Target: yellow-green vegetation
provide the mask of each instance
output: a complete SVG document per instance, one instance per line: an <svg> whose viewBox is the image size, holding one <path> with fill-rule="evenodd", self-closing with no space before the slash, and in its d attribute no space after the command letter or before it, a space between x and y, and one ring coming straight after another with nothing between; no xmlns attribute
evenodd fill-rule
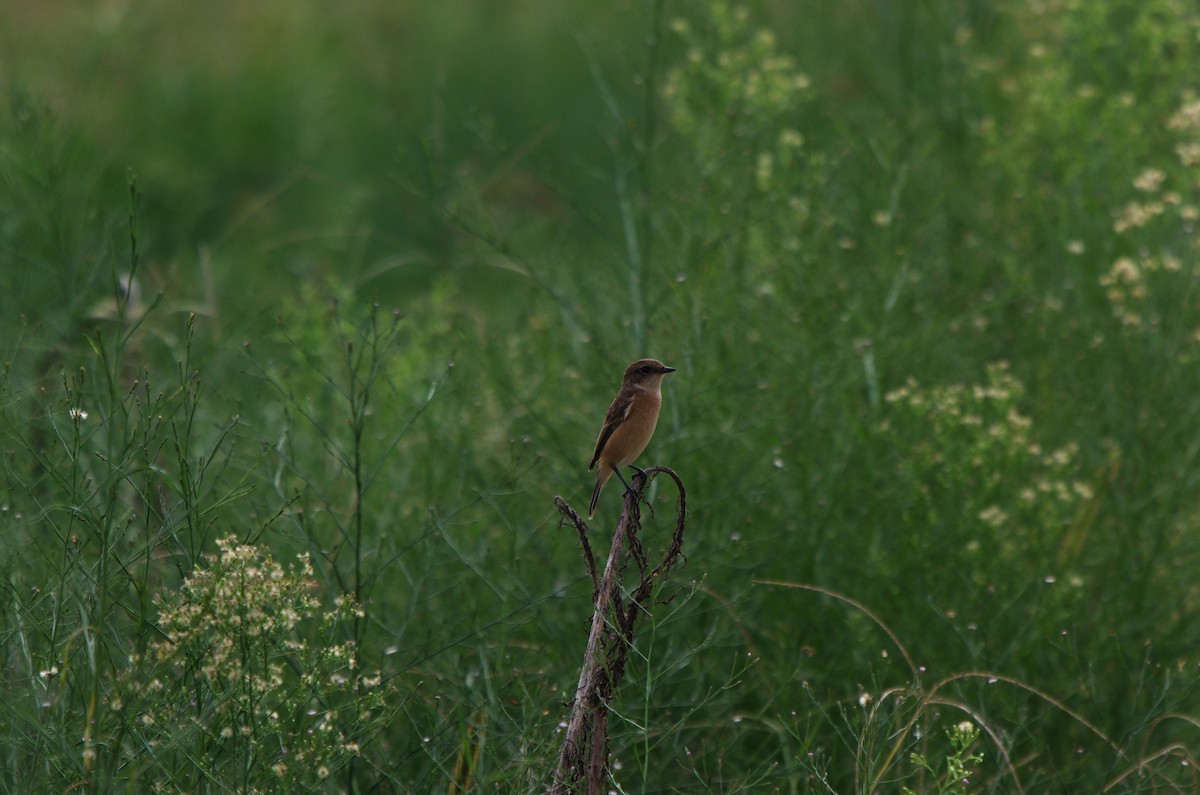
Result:
<svg viewBox="0 0 1200 795"><path fill-rule="evenodd" d="M305 553L290 571L253 545L240 544L232 537L217 540L219 554L209 555L185 577L181 589L163 594L155 625L162 636L149 643L143 658L133 654L108 700L113 710L137 715L126 727L134 736L130 743L150 753L129 759L129 778L150 780L155 791L203 789L215 779L241 792L308 791L361 751L358 739L372 736L387 715L377 713L387 702L379 672L362 673L355 643L337 630L362 612L347 596L338 597L326 611L319 605L310 557ZM90 762L102 752L89 747Z"/></svg>
<svg viewBox="0 0 1200 795"><path fill-rule="evenodd" d="M1200 9L1179 0L735 2L292 3L0 2L0 699L0 790L16 792L544 792L583 651L592 590L573 529L559 526L554 495L582 508L595 429L628 361L652 355L674 367L656 435L641 463L672 466L688 486L687 558L643 624L609 717L616 791L829 793L1196 792L1200 722ZM666 542L670 489L649 494L645 543ZM602 498L592 546L604 549L621 500Z"/></svg>

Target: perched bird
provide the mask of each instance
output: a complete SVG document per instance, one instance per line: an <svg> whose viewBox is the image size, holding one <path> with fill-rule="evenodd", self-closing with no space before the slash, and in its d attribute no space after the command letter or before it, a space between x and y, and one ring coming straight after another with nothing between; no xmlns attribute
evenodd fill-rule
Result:
<svg viewBox="0 0 1200 795"><path fill-rule="evenodd" d="M597 440L593 457L588 469L597 468L596 479L589 509L589 518L593 517L601 490L614 471L629 491L629 485L619 471L619 467L628 466L643 452L654 433L662 401L661 384L664 376L676 369L663 365L659 360L647 358L633 362L625 371L621 387L608 411Z"/></svg>

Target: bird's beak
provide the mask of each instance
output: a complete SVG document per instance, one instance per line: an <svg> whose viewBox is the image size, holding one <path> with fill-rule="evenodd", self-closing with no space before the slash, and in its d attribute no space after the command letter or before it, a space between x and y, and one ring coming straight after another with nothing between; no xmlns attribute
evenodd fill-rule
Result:
<svg viewBox="0 0 1200 795"><path fill-rule="evenodd" d="M663 374L668 373L675 372L676 368L664 366L662 370Z"/></svg>

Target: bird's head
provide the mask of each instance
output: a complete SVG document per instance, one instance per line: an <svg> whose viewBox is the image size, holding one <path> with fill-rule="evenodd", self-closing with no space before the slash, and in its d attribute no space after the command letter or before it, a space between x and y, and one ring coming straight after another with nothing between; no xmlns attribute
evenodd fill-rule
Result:
<svg viewBox="0 0 1200 795"><path fill-rule="evenodd" d="M670 372L674 372L676 368L668 367L656 359L647 358L638 360L629 365L624 374L624 384L654 390L658 389L664 376Z"/></svg>

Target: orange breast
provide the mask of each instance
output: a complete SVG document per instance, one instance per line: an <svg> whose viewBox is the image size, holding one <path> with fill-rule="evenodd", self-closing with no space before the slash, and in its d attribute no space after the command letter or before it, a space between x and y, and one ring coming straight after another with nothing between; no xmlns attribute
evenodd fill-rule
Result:
<svg viewBox="0 0 1200 795"><path fill-rule="evenodd" d="M624 467L633 462L646 448L655 430L661 405L661 395L647 392L635 396L626 420L614 430L601 454L601 463L607 466Z"/></svg>

